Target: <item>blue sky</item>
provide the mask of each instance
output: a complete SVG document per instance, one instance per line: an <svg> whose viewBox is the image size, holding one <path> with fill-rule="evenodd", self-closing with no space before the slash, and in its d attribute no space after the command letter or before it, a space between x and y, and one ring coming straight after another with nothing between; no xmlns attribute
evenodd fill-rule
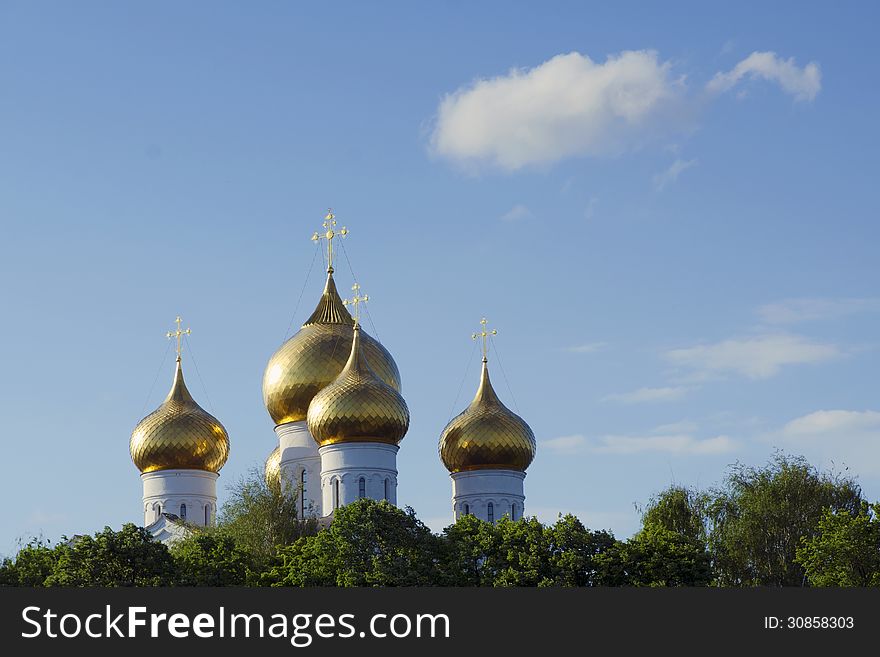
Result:
<svg viewBox="0 0 880 657"><path fill-rule="evenodd" d="M490 366L499 395L530 423L540 444L526 481L527 510L548 521L568 510L625 538L639 526L634 506L672 482L709 487L736 461L761 465L778 446L823 467L850 468L872 499L880 499L880 403L878 397L880 306L877 215L878 91L874 4L752 3L707 7L702 3L452 3L6 2L0 4L0 261L3 307L0 328L0 448L3 453L1 554L14 551L17 538L81 533L140 519L141 484L127 452L130 430L168 392L173 364L164 335L178 313L193 330L186 365L191 392L228 427L233 448L220 488L262 461L277 442L261 398L261 372L292 322L297 327L315 306L323 281L311 237L329 205L350 231L337 279L344 291L357 279L370 296L368 326L396 357L413 421L399 453L400 499L438 530L450 520L450 483L436 455L439 432L477 388L478 362L470 337L484 314L499 332Z"/></svg>

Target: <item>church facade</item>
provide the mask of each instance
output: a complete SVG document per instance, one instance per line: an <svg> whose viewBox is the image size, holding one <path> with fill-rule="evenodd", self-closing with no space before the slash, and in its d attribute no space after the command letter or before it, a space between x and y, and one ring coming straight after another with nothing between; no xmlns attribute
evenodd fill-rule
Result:
<svg viewBox="0 0 880 657"><path fill-rule="evenodd" d="M345 227L336 232L334 214L328 213L324 223L325 233L312 236L315 241L326 240L328 265L325 284L316 308L297 333L283 343L268 361L262 383L264 405L275 426L277 444L264 464L267 483L283 486L297 495L300 517L331 518L336 509L363 497L397 504L397 455L409 426L410 412L401 393L401 376L389 351L359 325L359 305L367 300L355 283L353 299L343 301L337 290L333 266L333 240L348 233ZM130 438L130 452L142 478L144 524L160 539L171 540L177 535L168 524L212 525L216 519L218 474L229 455L229 436L218 420L198 406L184 384L179 340L183 334L178 317L177 330L168 334L178 340L178 354L172 389L161 406L138 423ZM537 446L530 426L501 402L491 384L488 365L488 333L484 319L481 331L472 337L482 340L483 360L477 393L470 405L448 423L440 434L439 457L451 476L453 518L471 514L493 523L505 515L516 521L525 514L524 478Z"/></svg>

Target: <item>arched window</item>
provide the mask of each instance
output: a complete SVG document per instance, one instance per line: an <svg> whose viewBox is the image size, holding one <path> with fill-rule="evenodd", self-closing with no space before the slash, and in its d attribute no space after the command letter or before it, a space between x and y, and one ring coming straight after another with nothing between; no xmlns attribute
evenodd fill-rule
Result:
<svg viewBox="0 0 880 657"><path fill-rule="evenodd" d="M517 506L514 502L511 507L511 520L516 520Z"/></svg>
<svg viewBox="0 0 880 657"><path fill-rule="evenodd" d="M181 519L186 520L186 515L187 511L186 504L181 504L180 507L180 513L179 515Z"/></svg>
<svg viewBox="0 0 880 657"><path fill-rule="evenodd" d="M364 477L360 477L358 484L359 488L358 489L358 498L366 498L366 483Z"/></svg>
<svg viewBox="0 0 880 657"><path fill-rule="evenodd" d="M209 526L210 524L210 505L206 505L205 508L205 526Z"/></svg>
<svg viewBox="0 0 880 657"><path fill-rule="evenodd" d="M494 523L494 506L492 502L489 502L487 506L487 516L488 522L493 523Z"/></svg>
<svg viewBox="0 0 880 657"><path fill-rule="evenodd" d="M307 476L305 469L302 469L300 477L301 481L300 486L300 519L304 518L305 514L305 492Z"/></svg>
<svg viewBox="0 0 880 657"><path fill-rule="evenodd" d="M464 504L464 514L466 515L470 515L470 509L469 504Z"/></svg>
<svg viewBox="0 0 880 657"><path fill-rule="evenodd" d="M333 498L334 496L333 505L334 509L339 508L339 480L335 478L334 483L334 489Z"/></svg>
<svg viewBox="0 0 880 657"><path fill-rule="evenodd" d="M162 513L161 504L158 504L156 507L156 516L157 520L160 518Z"/></svg>
<svg viewBox="0 0 880 657"><path fill-rule="evenodd" d="M387 477L384 481L384 500L388 501L389 499L389 485L390 481Z"/></svg>

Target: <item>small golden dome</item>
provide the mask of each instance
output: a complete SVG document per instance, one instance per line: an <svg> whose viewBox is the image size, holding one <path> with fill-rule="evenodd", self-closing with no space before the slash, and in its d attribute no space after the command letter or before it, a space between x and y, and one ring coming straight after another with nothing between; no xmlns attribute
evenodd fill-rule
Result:
<svg viewBox="0 0 880 657"><path fill-rule="evenodd" d="M165 400L158 408L139 422L132 433L130 441L130 454L135 465L143 473L169 469L191 469L218 472L226 462L229 454L229 439L226 430L218 420L200 407L191 396L185 384L180 360L178 356L172 388Z"/></svg>
<svg viewBox="0 0 880 657"><path fill-rule="evenodd" d="M266 482L270 487L274 487L280 485L281 477L280 473L281 459L281 453L280 446L277 446L270 454L265 462L264 473L264 477Z"/></svg>
<svg viewBox="0 0 880 657"><path fill-rule="evenodd" d="M475 397L467 409L450 421L441 434L439 445L440 458L451 473L484 469L501 469L525 471L535 457L536 441L532 430L524 420L503 405L492 387L489 377L487 361L483 358L481 381Z"/></svg>
<svg viewBox="0 0 880 657"><path fill-rule="evenodd" d="M407 432L409 424L409 412L405 401L397 390L380 379L367 362L361 347L361 329L355 324L349 358L338 377L314 396L308 408L307 419L309 432L320 446L346 442L377 442L397 445Z"/></svg>
<svg viewBox="0 0 880 657"><path fill-rule="evenodd" d="M263 397L265 406L276 425L307 419L308 406L314 396L337 377L345 365L351 348L353 320L337 292L331 268L318 306L300 330L280 347L270 359L263 376ZM397 391L401 388L399 371L390 353L375 339L362 332L361 347L367 362L378 377Z"/></svg>

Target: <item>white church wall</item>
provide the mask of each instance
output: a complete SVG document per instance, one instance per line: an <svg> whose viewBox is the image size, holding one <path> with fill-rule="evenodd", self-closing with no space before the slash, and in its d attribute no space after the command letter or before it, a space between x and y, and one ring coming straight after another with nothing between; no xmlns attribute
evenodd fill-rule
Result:
<svg viewBox="0 0 880 657"><path fill-rule="evenodd" d="M144 527L156 522L162 513L168 513L181 516L181 505L186 505L186 521L199 526L210 525L215 522L217 498L216 489L219 474L199 470L171 469L145 473L141 475L143 486Z"/></svg>
<svg viewBox="0 0 880 657"><path fill-rule="evenodd" d="M316 443L309 432L305 421L297 421L275 426L275 432L279 439L280 455L280 472L285 485L293 486L298 489L302 486L302 474L305 470L305 484L301 493L299 509L303 517L311 515L324 516L321 493L321 460Z"/></svg>
<svg viewBox="0 0 880 657"><path fill-rule="evenodd" d="M455 521L465 515L471 514L483 520L496 522L506 514L513 520L520 520L524 514L524 484L525 472L495 469L459 472L451 474L453 494L453 514Z"/></svg>
<svg viewBox="0 0 880 657"><path fill-rule="evenodd" d="M343 443L321 447L319 451L321 459L321 486L324 515L329 515L336 507L351 503L362 497L378 500L386 500L393 504L397 503L397 480L396 455L400 447L383 443L362 442L364 443Z"/></svg>

